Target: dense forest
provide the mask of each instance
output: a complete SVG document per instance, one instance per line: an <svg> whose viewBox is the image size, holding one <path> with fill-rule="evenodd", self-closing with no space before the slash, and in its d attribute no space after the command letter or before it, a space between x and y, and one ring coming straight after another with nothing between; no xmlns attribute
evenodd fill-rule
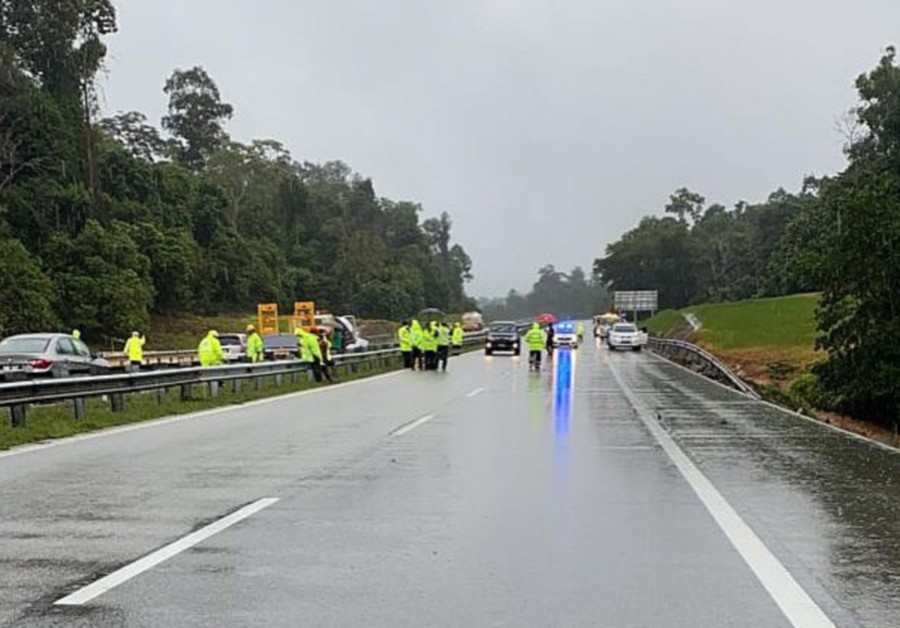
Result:
<svg viewBox="0 0 900 628"><path fill-rule="evenodd" d="M604 287L598 284L580 267L576 267L569 273L560 272L552 265L547 265L538 270L538 279L527 294L523 295L511 289L505 298L479 299L478 305L487 320L516 320L531 317L544 312L553 313L561 317L588 318L606 309L609 305L608 295Z"/></svg>
<svg viewBox="0 0 900 628"><path fill-rule="evenodd" d="M372 183L342 163L299 163L277 140L233 141L225 130L234 110L223 98L212 78L200 67L174 71L164 86L169 111L157 129L138 111L102 119L94 82L106 55L105 37L117 30L115 7L107 0L0 0L0 336L26 331L79 328L94 337L123 335L132 329L146 329L151 313L238 311L252 309L257 302L313 300L327 309L396 320L428 304L457 312L472 306L463 289L471 274L471 260L461 246L451 241L451 219L445 214L419 222L423 210L417 203L378 198Z"/></svg>
<svg viewBox="0 0 900 628"><path fill-rule="evenodd" d="M804 382L805 393L818 407L843 411L896 427L900 421L900 73L894 48L888 48L876 67L855 80L860 100L841 125L846 137L847 168L841 173L820 179L808 178L797 193L774 192L764 204L752 205L741 203L731 209L707 204L701 195L682 188L672 195L662 217L650 216L607 248L605 256L595 261L593 277L610 289L658 289L663 307L679 307L698 302L812 291L823 293L817 313L818 345L828 357L814 367Z"/></svg>

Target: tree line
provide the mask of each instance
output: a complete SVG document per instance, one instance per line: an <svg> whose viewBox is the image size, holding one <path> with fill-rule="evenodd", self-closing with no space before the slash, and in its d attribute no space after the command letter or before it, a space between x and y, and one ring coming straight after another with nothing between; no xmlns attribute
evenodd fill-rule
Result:
<svg viewBox="0 0 900 628"><path fill-rule="evenodd" d="M553 313L559 316L580 319L589 318L609 307L609 300L605 288L587 275L583 268L577 266L568 273L558 271L554 265L547 265L538 270L538 279L526 295L511 289L505 298L480 299L478 305L487 320L515 320L533 317L542 313Z"/></svg>
<svg viewBox="0 0 900 628"><path fill-rule="evenodd" d="M25 331L78 328L95 337L121 336L132 329L147 329L151 313L244 311L258 303L313 299L329 310L397 320L427 305L458 312L472 306L463 288L471 278L472 263L464 248L451 240L452 221L446 213L421 221L423 209L418 203L379 198L371 181L340 162L318 164L296 161L282 144L274 140L234 141L224 129L235 110L222 97L214 81L202 67L175 70L163 87L169 108L158 129L141 112L125 112L101 120L94 82L106 55L105 37L117 30L115 7L109 0L0 0L0 337Z"/></svg>
<svg viewBox="0 0 900 628"><path fill-rule="evenodd" d="M823 294L816 315L818 334L817 346L827 357L802 378L798 390L816 407L837 410L897 428L900 423L900 72L894 47L888 47L876 67L855 80L860 100L843 121L847 168L834 176L806 179L796 194L778 190L762 204L739 203L731 209L707 204L702 196L683 188L673 194L661 217L652 215L607 248L605 256L594 261L594 279L611 289L658 289L663 307L679 308L693 303L816 291Z"/></svg>

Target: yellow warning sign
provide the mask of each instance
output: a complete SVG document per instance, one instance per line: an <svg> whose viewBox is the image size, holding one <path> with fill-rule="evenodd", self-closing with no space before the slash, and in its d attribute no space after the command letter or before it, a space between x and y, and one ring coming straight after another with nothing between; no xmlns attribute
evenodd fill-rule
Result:
<svg viewBox="0 0 900 628"><path fill-rule="evenodd" d="M279 324L278 309L278 304L270 303L268 304L258 304L259 333L262 335L276 334L280 332Z"/></svg>
<svg viewBox="0 0 900 628"><path fill-rule="evenodd" d="M294 307L294 323L296 326L300 326L308 328L315 325L315 302L295 302Z"/></svg>

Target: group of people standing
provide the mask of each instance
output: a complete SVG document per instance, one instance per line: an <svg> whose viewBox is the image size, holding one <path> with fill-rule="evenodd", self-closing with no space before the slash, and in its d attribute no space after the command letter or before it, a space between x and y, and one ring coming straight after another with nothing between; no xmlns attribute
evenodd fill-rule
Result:
<svg viewBox="0 0 900 628"><path fill-rule="evenodd" d="M398 342L403 360L404 368L420 371L425 370L440 371L446 371L449 359L451 353L458 354L462 349L464 334L460 324L456 323L452 329L443 321L432 321L423 327L418 320L414 319L410 321L403 321L397 333Z"/></svg>

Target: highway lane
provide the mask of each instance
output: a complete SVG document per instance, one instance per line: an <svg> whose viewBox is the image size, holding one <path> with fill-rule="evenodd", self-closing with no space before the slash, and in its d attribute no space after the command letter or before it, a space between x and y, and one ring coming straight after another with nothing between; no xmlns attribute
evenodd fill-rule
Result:
<svg viewBox="0 0 900 628"><path fill-rule="evenodd" d="M791 576L810 602L839 626L894 626L900 605L896 592L900 570L897 455L743 398L650 355L609 353L591 346L558 356L552 369L530 375L519 359L473 355L452 361L450 374L410 373L110 435L0 459L0 622L28 626L270 626L425 625L788 626L792 623L673 463L653 429L677 444ZM261 497L278 502L80 606L55 606L58 598Z"/></svg>

